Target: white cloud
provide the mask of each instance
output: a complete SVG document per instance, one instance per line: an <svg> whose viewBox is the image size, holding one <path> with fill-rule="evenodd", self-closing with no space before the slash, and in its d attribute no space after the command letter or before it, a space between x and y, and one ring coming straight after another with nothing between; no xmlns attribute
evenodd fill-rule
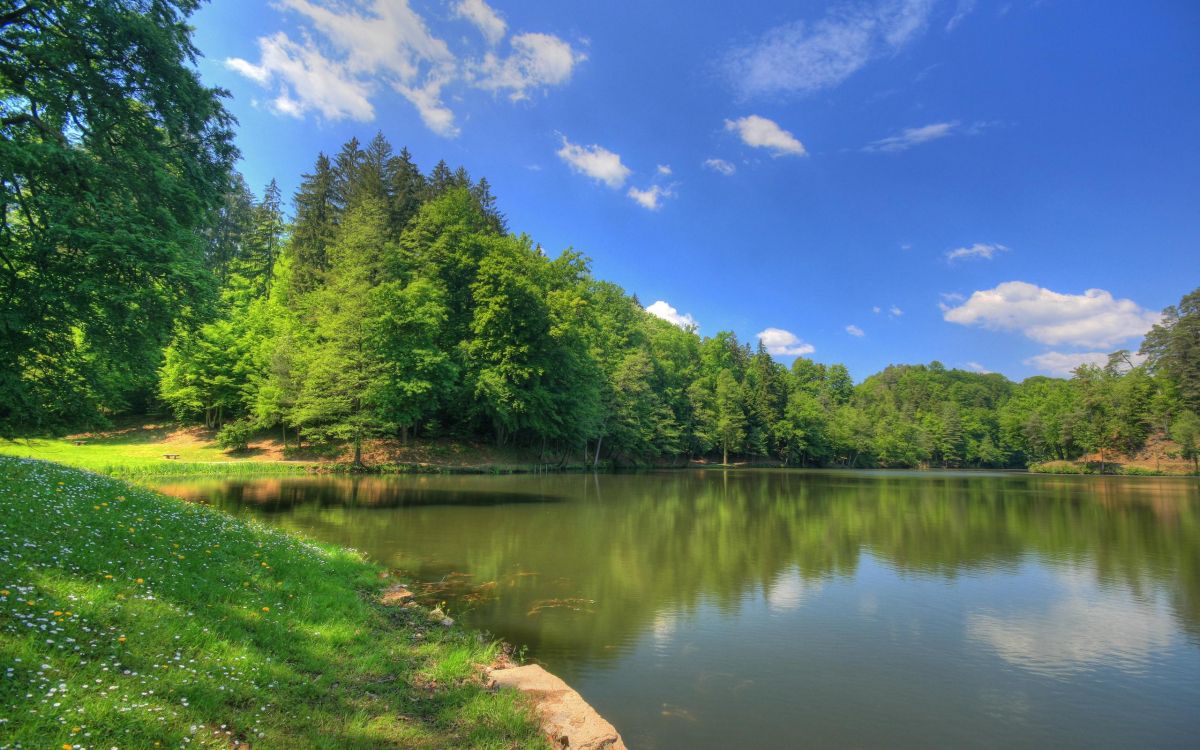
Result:
<svg viewBox="0 0 1200 750"><path fill-rule="evenodd" d="M571 143L566 137L562 136L562 147L555 153L574 170L605 184L614 189L621 188L632 171L622 163L618 154L595 144L585 146Z"/></svg>
<svg viewBox="0 0 1200 750"><path fill-rule="evenodd" d="M861 337L865 336L865 332L859 327L855 325L851 324L845 327L845 331L851 335L857 337Z"/></svg>
<svg viewBox="0 0 1200 750"><path fill-rule="evenodd" d="M871 311L875 314L880 314L882 311L881 307L877 306L873 306Z"/></svg>
<svg viewBox="0 0 1200 750"><path fill-rule="evenodd" d="M889 309L889 314L894 317L898 317L903 315L904 313L902 309L895 305L892 305Z"/></svg>
<svg viewBox="0 0 1200 750"><path fill-rule="evenodd" d="M454 8L455 16L469 21L476 26L490 44L494 46L502 40L507 30L507 24L500 15L483 0L461 0Z"/></svg>
<svg viewBox="0 0 1200 750"><path fill-rule="evenodd" d="M773 157L777 157L786 155L805 156L807 152L803 144L790 133L771 120L757 115L750 115L736 120L725 120L725 130L737 133L746 145L757 148L765 148L771 151Z"/></svg>
<svg viewBox="0 0 1200 750"><path fill-rule="evenodd" d="M1084 364L1090 364L1102 366L1107 363L1108 356L1107 352L1086 352L1066 353L1054 351L1050 351L1023 360L1024 364L1058 377L1069 377L1076 368Z"/></svg>
<svg viewBox="0 0 1200 750"><path fill-rule="evenodd" d="M442 102L441 91L447 81L443 76L432 75L420 86L408 86L397 83L392 86L415 106L424 124L436 133L448 137L458 136L459 130L454 123L454 113Z"/></svg>
<svg viewBox="0 0 1200 750"><path fill-rule="evenodd" d="M388 88L413 103L426 126L442 136L457 136L454 113L444 100L444 90L454 83L465 83L491 91L508 91L511 99L526 99L529 89L566 83L575 65L585 58L564 41L549 34L527 33L511 36L512 53L505 58L488 51L482 60L462 62L445 41L432 34L423 18L409 6L408 0L366 0L350 5L328 0L278 0L276 7L298 13L305 23L301 42L293 41L284 31L257 39L261 57L257 63L235 57L224 61L229 68L264 87L277 91L270 108L281 114L300 118L313 112L328 120L350 119L370 122L376 113L371 99ZM454 14L475 23L493 47L503 39L507 28L503 19L482 0L461 0L454 7Z"/></svg>
<svg viewBox="0 0 1200 750"><path fill-rule="evenodd" d="M510 41L513 51L509 56L501 58L490 52L479 62L473 63L469 66L469 78L477 88L494 91L508 90L510 99L517 101L528 98L528 90L548 86L563 84L569 80L576 65L586 59L586 55L575 51L569 43L553 35L538 33L525 33L512 36Z"/></svg>
<svg viewBox="0 0 1200 750"><path fill-rule="evenodd" d="M979 363L974 361L969 361L964 364L965 369L974 372L982 374L990 374L991 371Z"/></svg>
<svg viewBox="0 0 1200 750"><path fill-rule="evenodd" d="M780 356L801 356L813 353L816 348L804 342L791 332L783 329L769 327L759 333L757 337L770 354Z"/></svg>
<svg viewBox="0 0 1200 750"><path fill-rule="evenodd" d="M686 330L694 330L699 328L698 321L690 314L680 314L678 310L663 300L659 300L644 308L648 313Z"/></svg>
<svg viewBox="0 0 1200 750"><path fill-rule="evenodd" d="M939 139L952 135L960 124L956 121L946 122L934 123L919 127L906 128L897 135L890 136L873 142L862 148L868 152L896 152L903 151L920 144Z"/></svg>
<svg viewBox="0 0 1200 750"><path fill-rule="evenodd" d="M675 197L675 193L672 186L654 185L644 190L631 186L628 191L627 195L645 208L655 211L661 208L661 200L665 198Z"/></svg>
<svg viewBox="0 0 1200 750"><path fill-rule="evenodd" d="M668 165L659 164L656 168L657 174L664 176L670 176L673 172L672 168Z"/></svg>
<svg viewBox="0 0 1200 750"><path fill-rule="evenodd" d="M935 0L883 0L870 6L862 4L838 4L829 9L824 18L815 22L798 21L771 29L753 44L733 51L725 60L725 72L735 89L744 97L781 94L806 94L836 86L873 60L895 54L923 32Z"/></svg>
<svg viewBox="0 0 1200 750"><path fill-rule="evenodd" d="M407 0L372 0L362 5L368 14L360 14L349 8L308 0L280 0L280 5L293 10L308 18L317 31L321 32L335 50L346 55L346 63L351 70L365 74L390 73L407 83L413 81L426 63L453 64L454 57L445 42L433 36L420 16L408 6Z"/></svg>
<svg viewBox="0 0 1200 750"><path fill-rule="evenodd" d="M731 163L725 160L718 158L708 158L702 163L705 167L728 177L736 172L736 167Z"/></svg>
<svg viewBox="0 0 1200 750"><path fill-rule="evenodd" d="M957 6L953 15L947 23L945 28L947 32L953 31L974 9L976 5L976 0L958 0Z"/></svg>
<svg viewBox="0 0 1200 750"><path fill-rule="evenodd" d="M1049 345L1065 344L1079 347L1110 348L1121 342L1143 335L1160 317L1159 313L1144 309L1130 299L1115 299L1110 292L1099 289L1089 289L1080 295L1062 294L1026 282L1012 281L1000 284L993 289L974 292L968 300L956 307L944 307L944 320L963 325L978 325L991 330L1016 331L1037 342Z"/></svg>
<svg viewBox="0 0 1200 750"><path fill-rule="evenodd" d="M310 42L300 44L293 41L282 31L268 37L259 37L260 62L256 65L238 57L225 60L227 67L265 86L278 82L278 94L271 103L272 109L281 114L300 118L312 110L331 121L346 119L368 121L374 118L374 109L370 101L372 85L356 77L346 64L326 57Z"/></svg>
<svg viewBox="0 0 1200 750"><path fill-rule="evenodd" d="M951 250L946 253L947 260L951 262L961 259L978 258L989 260L993 259L996 254L1000 252L1004 252L1008 250L1006 246L996 243L974 243L973 245L961 247Z"/></svg>

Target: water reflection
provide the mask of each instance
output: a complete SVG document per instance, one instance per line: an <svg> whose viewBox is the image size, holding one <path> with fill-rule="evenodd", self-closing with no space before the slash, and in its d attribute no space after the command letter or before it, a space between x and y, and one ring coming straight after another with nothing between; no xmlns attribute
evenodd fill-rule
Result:
<svg viewBox="0 0 1200 750"><path fill-rule="evenodd" d="M1185 744L1200 728L1193 706L1200 705L1200 492L1195 481L1023 475L773 471L690 471L627 475L374 477L176 483L165 490L360 550L415 577L463 619L523 646L573 683L640 748L744 746L739 727L754 726L760 746L825 745L911 747L972 745L985 736L995 744Z"/></svg>
<svg viewBox="0 0 1200 750"><path fill-rule="evenodd" d="M1140 601L1127 590L1101 590L1085 571L1072 570L1057 574L1060 596L1048 603L1009 613L986 611L970 613L967 622L968 636L985 644L1007 662L1039 674L1059 676L1101 666L1111 667L1134 673L1144 671L1154 659L1167 653L1176 630L1170 611L1157 597Z"/></svg>

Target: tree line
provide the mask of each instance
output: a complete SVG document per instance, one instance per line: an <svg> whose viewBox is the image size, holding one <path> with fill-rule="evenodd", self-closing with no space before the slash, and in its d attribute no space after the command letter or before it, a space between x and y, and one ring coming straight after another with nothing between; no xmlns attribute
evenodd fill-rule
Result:
<svg viewBox="0 0 1200 750"><path fill-rule="evenodd" d="M487 182L440 162L427 175L381 136L318 157L293 200L290 218L274 182L257 197L234 171L233 120L222 105L225 92L200 83L187 19L199 0L31 0L0 7L0 282L0 436L101 426L116 416L169 408L177 417L221 428L222 440L237 446L255 429L278 429L285 441L362 441L374 437L444 437L533 447L549 460L636 463L704 456L827 466L1021 466L1032 462L1135 450L1153 433L1169 433L1194 458L1200 425L1200 290L1187 295L1144 340L1144 361L1120 351L1104 367L1084 366L1070 381L1039 377L1015 384L1002 377L948 369L939 364L891 367L855 385L845 367L798 359L788 368L728 331L705 337L648 315L634 296L591 275L587 258L570 250L551 258L527 236L510 232Z"/></svg>
<svg viewBox="0 0 1200 750"><path fill-rule="evenodd" d="M274 182L257 202L240 182L229 195L208 247L209 264L222 283L221 315L197 329L181 325L165 354L159 393L179 418L226 426L226 440L237 445L254 429L277 428L285 440L350 441L359 461L363 441L372 438L446 437L536 448L546 461L642 464L687 457L766 460L801 466L1002 467L1102 453L1135 453L1155 431L1174 432L1184 446L1195 444L1197 399L1194 340L1200 290L1185 298L1145 340L1146 363L1138 364L1129 352L1115 352L1106 366L1083 365L1070 381L1037 376L1017 384L1000 375L949 369L940 364L892 366L855 386L846 368L798 357L789 368L727 331L706 338L648 314L634 296L591 275L587 259L570 249L553 258L526 236L509 232L487 182L440 162L425 176L405 149L397 153L380 134L364 146L353 138L332 158L320 154L295 197L295 219L286 223Z"/></svg>

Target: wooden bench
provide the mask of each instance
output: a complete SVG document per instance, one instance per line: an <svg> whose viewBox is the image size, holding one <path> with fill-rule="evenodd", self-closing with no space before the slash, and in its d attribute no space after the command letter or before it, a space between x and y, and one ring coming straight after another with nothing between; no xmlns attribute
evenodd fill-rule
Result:
<svg viewBox="0 0 1200 750"><path fill-rule="evenodd" d="M163 455L163 458L169 460L176 460L179 458L179 454L169 453Z"/></svg>

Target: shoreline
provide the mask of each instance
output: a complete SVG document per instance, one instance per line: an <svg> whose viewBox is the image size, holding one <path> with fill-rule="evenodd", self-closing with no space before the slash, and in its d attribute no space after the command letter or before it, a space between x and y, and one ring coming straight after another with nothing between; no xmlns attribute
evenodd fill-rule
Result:
<svg viewBox="0 0 1200 750"><path fill-rule="evenodd" d="M370 475L436 474L483 475L609 472L695 469L699 470L786 469L841 471L993 471L1056 475L1153 476L1198 476L1194 464L1170 453L1155 452L1136 456L1086 456L1070 461L1035 462L1024 467L850 467L838 466L810 467L759 456L724 464L709 457L677 457L655 461L633 462L580 460L580 454L550 456L530 448L499 447L484 443L445 439L416 440L406 443L380 438L364 443L363 465L354 466L349 445L306 446L303 450L282 444L276 436L260 434L242 451L218 448L213 430L144 420L102 432L80 433L63 437L26 437L0 440L0 455L45 460L124 479L189 476Z"/></svg>
<svg viewBox="0 0 1200 750"><path fill-rule="evenodd" d="M487 667L501 657L503 645L423 607L389 607L378 600L389 573L357 552L188 503L135 484L51 462L0 456L0 539L20 540L21 556L0 582L0 627L6 634L7 676L0 684L0 705L6 706L5 734L18 746L70 746L83 737L96 746L178 746L219 734L235 746L309 746L341 737L348 746L364 741L415 748L465 746L485 739L491 746L549 748L532 699L488 686ZM24 710L28 695L47 673L63 686L54 711ZM132 702L160 717L156 723L115 720ZM113 686L97 693L91 686L102 681Z"/></svg>

